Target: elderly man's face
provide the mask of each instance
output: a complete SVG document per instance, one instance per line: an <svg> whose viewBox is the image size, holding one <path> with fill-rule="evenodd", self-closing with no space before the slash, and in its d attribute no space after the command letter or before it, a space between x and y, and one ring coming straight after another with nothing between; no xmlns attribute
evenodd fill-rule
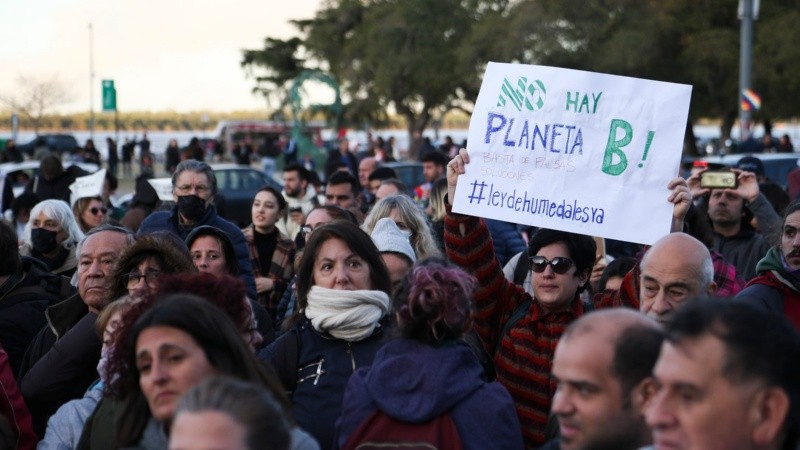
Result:
<svg viewBox="0 0 800 450"><path fill-rule="evenodd" d="M700 283L701 269L676 253L677 249L665 248L658 254L646 259L641 266L640 291L640 311L658 322L663 324L668 323L675 311L690 298L704 294Z"/></svg>
<svg viewBox="0 0 800 450"><path fill-rule="evenodd" d="M112 231L101 231L86 238L82 244L78 260L77 274L79 295L92 312L99 313L110 301L107 297L109 286L111 282L109 276L119 255L128 245L127 236L123 233Z"/></svg>

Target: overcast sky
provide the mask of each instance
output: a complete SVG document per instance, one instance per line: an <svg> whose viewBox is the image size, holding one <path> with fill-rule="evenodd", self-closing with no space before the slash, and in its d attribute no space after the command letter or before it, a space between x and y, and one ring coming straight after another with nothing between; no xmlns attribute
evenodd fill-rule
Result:
<svg viewBox="0 0 800 450"><path fill-rule="evenodd" d="M61 112L89 111L90 85L89 79L90 43L89 23L93 23L95 80L93 86L95 111L99 110L101 102L101 79L112 79L116 82L119 111L169 110L188 111L205 109L223 111L264 108L266 102L250 93L254 84L240 66L242 48L262 48L265 36L286 38L296 33L288 20L311 18L322 0L194 0L1 0L0 9L0 94L14 94L19 74L41 77L56 76L68 86L73 101L60 107Z"/></svg>

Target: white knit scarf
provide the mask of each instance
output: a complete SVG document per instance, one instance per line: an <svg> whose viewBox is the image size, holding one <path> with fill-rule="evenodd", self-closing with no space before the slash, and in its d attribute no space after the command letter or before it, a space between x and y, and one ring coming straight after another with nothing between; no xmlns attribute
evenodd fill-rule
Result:
<svg viewBox="0 0 800 450"><path fill-rule="evenodd" d="M347 341L359 341L368 337L372 334L380 319L385 316L389 309L389 297L385 292L374 290L337 290L313 286L308 293L305 314L317 331L329 333L333 337Z"/></svg>

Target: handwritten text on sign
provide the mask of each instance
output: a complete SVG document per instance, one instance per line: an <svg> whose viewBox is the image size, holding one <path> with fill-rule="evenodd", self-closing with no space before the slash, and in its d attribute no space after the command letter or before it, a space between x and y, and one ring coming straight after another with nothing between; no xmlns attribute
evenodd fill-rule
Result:
<svg viewBox="0 0 800 450"><path fill-rule="evenodd" d="M453 211L496 219L640 243L651 243L669 232L672 213L667 184L678 172L691 93L690 86L541 66L489 63L470 123L468 146L471 162L460 178Z"/></svg>

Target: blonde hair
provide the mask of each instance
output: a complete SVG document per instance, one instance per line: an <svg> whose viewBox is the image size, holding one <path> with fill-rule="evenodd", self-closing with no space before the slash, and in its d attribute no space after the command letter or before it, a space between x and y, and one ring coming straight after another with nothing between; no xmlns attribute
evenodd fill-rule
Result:
<svg viewBox="0 0 800 450"><path fill-rule="evenodd" d="M433 256L442 257L441 253L434 239L429 220L419 207L415 204L411 198L405 195L391 195L377 202L370 211L361 228L370 234L379 220L390 216L393 210L397 210L411 233L411 243L418 260Z"/></svg>
<svg viewBox="0 0 800 450"><path fill-rule="evenodd" d="M447 193L447 182L446 178L440 178L433 182L431 189L429 199L430 197L431 219L433 222L444 220L446 210L444 198Z"/></svg>

